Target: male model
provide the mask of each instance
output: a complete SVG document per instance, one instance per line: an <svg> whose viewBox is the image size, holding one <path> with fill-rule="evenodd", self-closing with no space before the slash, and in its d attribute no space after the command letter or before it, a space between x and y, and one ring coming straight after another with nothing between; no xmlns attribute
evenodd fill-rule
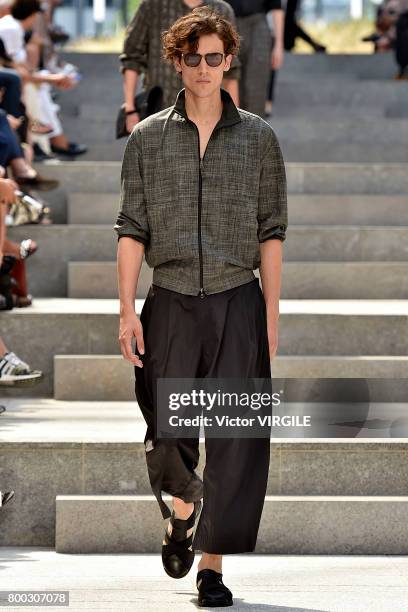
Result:
<svg viewBox="0 0 408 612"><path fill-rule="evenodd" d="M218 439L206 436L206 464L202 481L195 471L199 458L199 439L180 438L169 441L156 435L155 422L156 381L162 378L271 378L270 362L277 350L282 247L287 227L286 179L284 165L278 141L271 127L257 115L238 109L221 85L239 45L239 36L229 21L207 8L198 8L172 25L163 38L164 54L182 76L184 87L172 106L138 123L128 140L122 167L121 205L115 228L118 235L118 273L120 304L120 342L123 356L135 365L137 399L147 424L145 447L150 482L165 519L171 515L161 496L162 490L173 496L173 510L161 549L164 568L171 577L182 578L191 569L195 549L204 552L198 566L197 583L200 606L232 605L232 593L222 582L222 555L254 551L267 486L270 452L270 437ZM135 294L144 252L148 265L154 268L153 281L139 319L135 313ZM193 541L192 532L203 499L204 503ZM264 292L253 272L259 266ZM131 340L136 336L136 355L132 351Z"/></svg>
<svg viewBox="0 0 408 612"><path fill-rule="evenodd" d="M174 70L173 66L163 60L161 38L163 31L167 30L176 20L201 5L210 7L235 23L234 11L224 0L142 0L132 20L127 29L124 45L123 52L120 56L121 68L124 84L125 109L127 114L127 129L130 133L140 118L134 104L134 99L140 73L145 75L146 87L161 86L163 93L163 109L173 104L178 92L182 89L183 84L179 74ZM232 96L236 104L238 104L238 80L240 71L238 59L235 57L230 71L226 75L223 86Z"/></svg>
<svg viewBox="0 0 408 612"><path fill-rule="evenodd" d="M283 61L283 46L284 14L281 4L281 0L228 0L235 13L238 31L242 38L242 42L240 51L241 75L239 86L239 98L241 107L263 117L265 113L265 104L267 97L271 68L275 71L280 69ZM267 20L270 15L272 19L273 29L273 36Z"/></svg>

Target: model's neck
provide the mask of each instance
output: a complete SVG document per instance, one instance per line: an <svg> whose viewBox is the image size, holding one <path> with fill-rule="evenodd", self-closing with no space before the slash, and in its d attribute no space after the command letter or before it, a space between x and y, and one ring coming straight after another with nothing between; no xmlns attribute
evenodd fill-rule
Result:
<svg viewBox="0 0 408 612"><path fill-rule="evenodd" d="M185 106L187 115L192 122L203 124L210 124L219 120L222 114L223 106L220 89L210 96L205 98L194 96L187 88L185 91Z"/></svg>

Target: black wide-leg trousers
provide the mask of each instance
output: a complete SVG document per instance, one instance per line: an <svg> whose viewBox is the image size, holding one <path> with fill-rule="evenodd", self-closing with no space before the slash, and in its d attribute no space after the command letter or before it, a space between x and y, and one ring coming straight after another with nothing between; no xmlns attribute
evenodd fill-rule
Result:
<svg viewBox="0 0 408 612"><path fill-rule="evenodd" d="M153 284L144 303L140 318L143 328L145 352L141 357L143 368L135 367L135 390L137 399L147 425L145 440L146 459L150 483L165 519L172 514L162 498L162 491L190 503L203 498L203 506L193 539L193 549L214 554L226 554L252 552L255 546L267 488L270 454L270 438L205 438L206 460L202 481L195 471L199 461L199 438L176 438L171 440L156 437L154 408L157 398L157 378L271 378L265 300L257 278L249 282L226 291L201 297L185 295Z"/></svg>

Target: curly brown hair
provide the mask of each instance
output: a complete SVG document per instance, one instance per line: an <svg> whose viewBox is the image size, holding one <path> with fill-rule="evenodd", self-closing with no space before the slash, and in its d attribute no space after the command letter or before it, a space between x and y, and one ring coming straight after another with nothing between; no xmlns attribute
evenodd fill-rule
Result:
<svg viewBox="0 0 408 612"><path fill-rule="evenodd" d="M199 38L204 35L217 34L224 44L224 50L226 55L230 54L237 55L240 44L240 36L230 21L215 11L207 7L198 7L188 14L180 18L166 31L162 32L163 57L172 63L174 59L180 59L183 51L186 45L190 52L196 52L199 45Z"/></svg>

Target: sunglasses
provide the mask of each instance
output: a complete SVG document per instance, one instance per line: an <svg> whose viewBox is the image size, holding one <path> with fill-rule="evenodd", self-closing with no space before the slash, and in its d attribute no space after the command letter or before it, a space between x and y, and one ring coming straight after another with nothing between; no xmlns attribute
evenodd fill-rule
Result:
<svg viewBox="0 0 408 612"><path fill-rule="evenodd" d="M208 66L212 67L216 67L220 66L226 54L218 53L208 53L204 55L197 53L188 53L186 54L182 54L185 64L189 67L195 67L199 66L203 57L205 57L206 62Z"/></svg>

